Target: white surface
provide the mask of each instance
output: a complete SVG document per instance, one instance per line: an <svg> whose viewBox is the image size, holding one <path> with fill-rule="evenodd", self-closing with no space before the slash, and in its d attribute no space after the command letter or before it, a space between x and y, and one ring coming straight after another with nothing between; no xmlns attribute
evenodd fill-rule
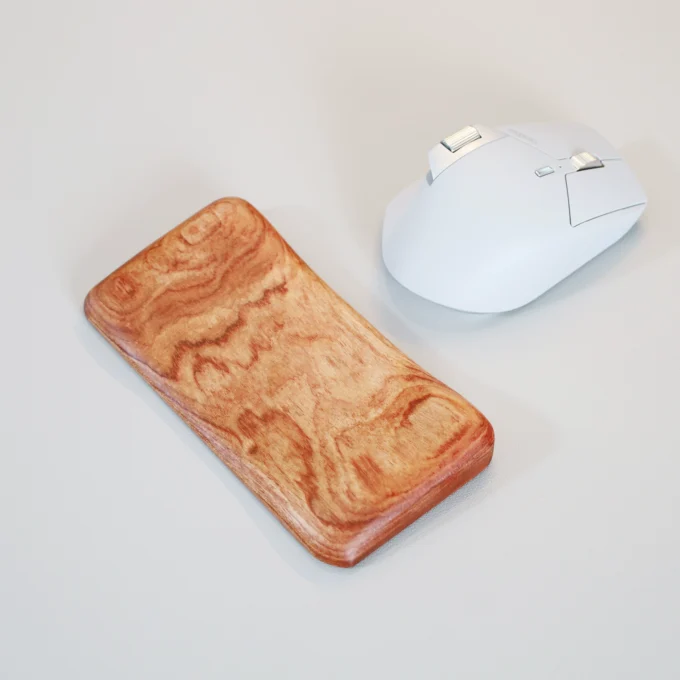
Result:
<svg viewBox="0 0 680 680"><path fill-rule="evenodd" d="M449 0L438 2L67 2L4 3L1 34L0 273L3 294L0 483L0 677L13 679L228 678L677 678L680 595L680 436L678 428L680 247L677 14L673 3L575 0L559 8L549 2L483 0L465 7L465 30L454 30L462 8ZM205 204L220 195L242 195L261 208L315 270L395 343L478 405L497 428L496 456L487 472L362 565L344 572L313 560L84 322L80 307L88 288L132 254ZM531 306L501 317L466 316L419 300L390 279L381 265L379 232L386 202L426 165L424 150L468 121L579 120L604 133L623 153L646 189L650 204L641 224L618 244Z"/></svg>
<svg viewBox="0 0 680 680"><path fill-rule="evenodd" d="M541 123L514 123L510 125L501 125L499 129L537 148L556 159L567 159L578 153L586 151L602 159L620 159L621 153L603 135L580 122L573 122L554 121Z"/></svg>
<svg viewBox="0 0 680 680"><path fill-rule="evenodd" d="M609 145L593 131L576 124L555 126L565 139L554 133L552 148L563 147L569 157L550 156L532 144L486 126L479 128L482 138L451 154L441 143L437 145L449 158L440 163L440 153L429 151L431 179L422 177L402 190L386 207L382 239L384 265L400 284L429 301L467 312L491 313L512 311L534 300L624 236L644 212L646 197L637 179L624 160L606 160L602 167L579 171L574 159L585 138L600 150ZM548 165L554 173L540 178L535 171ZM550 136L550 125L538 126Z"/></svg>

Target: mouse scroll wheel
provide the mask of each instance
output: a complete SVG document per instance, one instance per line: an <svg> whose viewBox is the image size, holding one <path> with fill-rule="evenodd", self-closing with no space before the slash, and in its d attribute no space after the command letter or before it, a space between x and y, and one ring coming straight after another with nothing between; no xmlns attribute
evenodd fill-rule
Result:
<svg viewBox="0 0 680 680"><path fill-rule="evenodd" d="M454 153L469 144L481 138L481 135L477 129L471 126L467 126L442 140L441 144L447 148L450 152Z"/></svg>
<svg viewBox="0 0 680 680"><path fill-rule="evenodd" d="M585 151L571 157L571 160L577 172L579 171L604 167L603 162L593 154Z"/></svg>

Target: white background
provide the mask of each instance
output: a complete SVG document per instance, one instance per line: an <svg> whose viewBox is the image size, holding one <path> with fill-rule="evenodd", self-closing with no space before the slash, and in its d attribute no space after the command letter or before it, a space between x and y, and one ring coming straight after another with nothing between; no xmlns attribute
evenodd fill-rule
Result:
<svg viewBox="0 0 680 680"><path fill-rule="evenodd" d="M0 677L48 679L197 678L678 678L680 617L680 384L679 46L675 2L570 1L323 1L2 1L0 28L0 287L2 291L0 401ZM496 426L496 457L486 472L355 569L340 570L314 560L85 322L81 309L88 289L143 246L223 194L243 196L257 205L317 272L398 346L477 405ZM414 297L389 278L380 261L379 237L384 206L397 191L426 171L426 151L441 138L469 122L496 124L557 119L588 123L621 149L648 193L649 207L641 223L624 240L535 303L515 313L490 317L460 314Z"/></svg>

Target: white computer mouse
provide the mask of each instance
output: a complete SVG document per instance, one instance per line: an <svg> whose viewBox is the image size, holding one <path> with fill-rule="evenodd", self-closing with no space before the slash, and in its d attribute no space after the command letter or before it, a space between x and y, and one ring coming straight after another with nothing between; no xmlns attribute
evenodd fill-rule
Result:
<svg viewBox="0 0 680 680"><path fill-rule="evenodd" d="M387 207L383 231L383 256L387 268L397 281L418 295L448 307L471 312L500 312L515 309L529 303L621 238L641 216L648 201L641 186L618 152L600 135L586 126L572 123L537 123L492 128L480 125L466 127L437 144L429 153L430 172L400 193Z"/></svg>

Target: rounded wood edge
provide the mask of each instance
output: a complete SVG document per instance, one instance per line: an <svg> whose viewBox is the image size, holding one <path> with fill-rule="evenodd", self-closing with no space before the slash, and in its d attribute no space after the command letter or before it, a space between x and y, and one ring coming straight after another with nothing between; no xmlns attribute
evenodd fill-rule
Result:
<svg viewBox="0 0 680 680"><path fill-rule="evenodd" d="M478 431L469 450L464 455L465 461L456 471L444 476L440 483L434 486L414 502L404 501L405 510L385 520L384 524L371 525L368 530L354 536L342 544L330 544L323 542L313 545L296 531L292 530L295 536L314 557L327 564L341 568L350 568L356 565L438 504L470 481L485 469L492 461L495 444L495 430L486 417L479 412L480 420Z"/></svg>

